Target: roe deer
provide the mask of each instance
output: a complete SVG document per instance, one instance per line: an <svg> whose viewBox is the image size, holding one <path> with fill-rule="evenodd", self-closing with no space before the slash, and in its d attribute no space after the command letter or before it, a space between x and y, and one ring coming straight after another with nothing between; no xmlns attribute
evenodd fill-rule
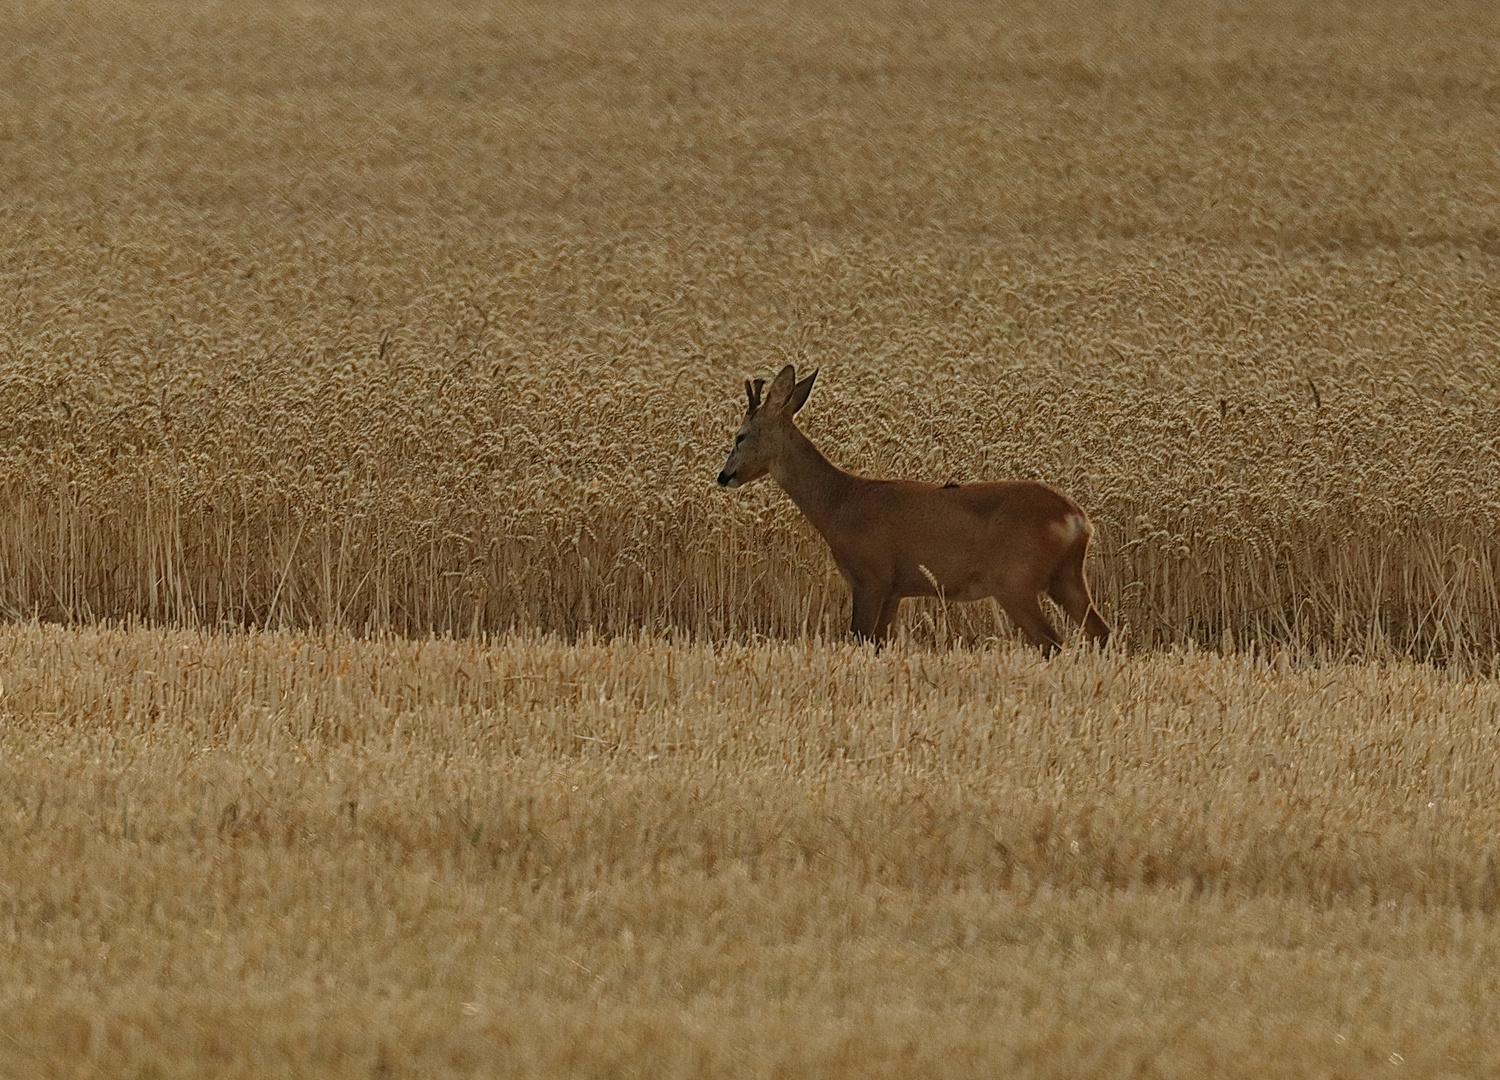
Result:
<svg viewBox="0 0 1500 1080"><path fill-rule="evenodd" d="M1039 604L1038 594L1046 591L1094 642L1105 643L1111 631L1094 606L1083 565L1093 528L1080 505L1051 487L1030 480L941 485L911 481L870 479L848 473L831 464L792 421L810 395L817 372L798 382L793 365L787 365L761 397L764 380L746 381L748 409L717 483L724 487L739 487L770 473L826 541L853 597L851 631L857 638L883 642L904 597L938 595L957 602L994 597L1030 640L1049 655L1062 644Z"/></svg>

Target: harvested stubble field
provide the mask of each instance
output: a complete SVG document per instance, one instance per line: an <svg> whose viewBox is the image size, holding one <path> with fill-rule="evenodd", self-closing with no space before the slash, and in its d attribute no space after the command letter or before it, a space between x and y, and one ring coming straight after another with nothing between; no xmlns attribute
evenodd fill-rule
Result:
<svg viewBox="0 0 1500 1080"><path fill-rule="evenodd" d="M1490 1076L1500 1067L1500 732L1500 684L1409 664L1280 670L1243 657L1077 653L1039 662L1029 651L680 644L648 639L592 645L514 638L487 643L187 631L13 627L0 632L9 675L0 747L0 880L6 881L0 947L0 1069L7 1075L206 1076L1367 1076L1396 1062L1415 1075Z"/></svg>
<svg viewBox="0 0 1500 1080"><path fill-rule="evenodd" d="M1497 1069L1496 653L1500 646L1500 287L1500 12L1481 4L673 4L280 3L175 5L122 0L0 8L0 606L3 665L0 1068L13 1075L1328 1075L1477 1075ZM711 485L742 406L740 383L789 361L823 370L803 425L836 462L863 472L946 480L1034 476L1074 494L1095 519L1094 591L1131 652L1036 658L989 609L911 605L899 643L879 656L837 644L848 604L821 544L770 484L727 495Z"/></svg>

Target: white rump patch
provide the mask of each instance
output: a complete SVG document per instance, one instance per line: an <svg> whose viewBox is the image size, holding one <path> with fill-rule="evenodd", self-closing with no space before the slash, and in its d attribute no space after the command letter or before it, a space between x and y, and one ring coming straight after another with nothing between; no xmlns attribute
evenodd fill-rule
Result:
<svg viewBox="0 0 1500 1080"><path fill-rule="evenodd" d="M1066 517L1051 524L1051 529L1061 542L1066 545L1074 543L1081 537L1091 534L1093 530L1086 518L1082 514L1070 513Z"/></svg>

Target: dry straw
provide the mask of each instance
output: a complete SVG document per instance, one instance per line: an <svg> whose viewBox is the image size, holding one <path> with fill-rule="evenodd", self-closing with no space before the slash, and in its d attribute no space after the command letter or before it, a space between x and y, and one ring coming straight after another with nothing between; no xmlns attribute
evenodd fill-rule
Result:
<svg viewBox="0 0 1500 1080"><path fill-rule="evenodd" d="M1265 1076L1309 1069L1369 1075L1395 1051L1422 1074L1494 1072L1496 911L1500 904L1500 686L1416 663L1290 669L1240 656L1068 654L1043 662L1030 650L683 645L648 639L577 645L554 640L420 641L305 634L17 626L0 629L8 682L0 713L0 1006L0 1070L8 1074L430 1076L762 1075L769 1061L788 1075L1078 1076L1086 1065L1118 1074Z"/></svg>

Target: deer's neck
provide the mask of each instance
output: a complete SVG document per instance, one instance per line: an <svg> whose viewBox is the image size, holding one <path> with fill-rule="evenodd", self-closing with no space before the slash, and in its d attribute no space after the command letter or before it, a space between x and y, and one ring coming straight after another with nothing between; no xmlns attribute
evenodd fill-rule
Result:
<svg viewBox="0 0 1500 1080"><path fill-rule="evenodd" d="M827 537L832 529L838 512L859 478L838 468L829 462L806 436L794 427L791 437L790 450L771 463L770 470L773 477L818 531Z"/></svg>

